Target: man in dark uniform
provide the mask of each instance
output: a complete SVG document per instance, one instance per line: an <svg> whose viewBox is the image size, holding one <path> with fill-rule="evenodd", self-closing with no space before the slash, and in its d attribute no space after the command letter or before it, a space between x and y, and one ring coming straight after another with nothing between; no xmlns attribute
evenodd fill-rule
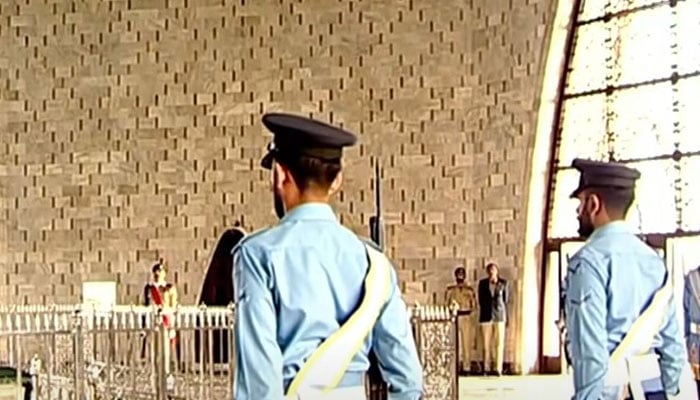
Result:
<svg viewBox="0 0 700 400"><path fill-rule="evenodd" d="M579 200L578 215L580 236L587 238L585 245L569 260L565 286L565 321L573 373L575 393L574 400L617 400L630 397L641 400L649 393L648 389L664 392L667 398L678 396L681 371L685 362L685 351L676 315L669 275L663 261L658 254L629 230L623 221L634 199L635 182L641 176L638 171L621 164L576 159L572 166L581 172L579 185L571 196ZM658 376L660 367L661 385L649 377ZM657 371L638 370L647 365Z"/></svg>
<svg viewBox="0 0 700 400"><path fill-rule="evenodd" d="M502 375L505 349L505 332L507 316L507 307L509 295L508 282L499 276L497 263L489 263L486 267L488 277L481 279L478 284L479 322L483 347L483 353L484 373L491 371L498 376Z"/></svg>

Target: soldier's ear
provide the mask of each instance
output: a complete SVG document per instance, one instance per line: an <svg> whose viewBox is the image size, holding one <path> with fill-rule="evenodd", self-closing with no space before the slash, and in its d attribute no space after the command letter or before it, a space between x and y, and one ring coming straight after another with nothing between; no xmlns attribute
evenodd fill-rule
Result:
<svg viewBox="0 0 700 400"><path fill-rule="evenodd" d="M587 211L591 214L597 214L601 211L602 207L602 203L600 198L598 194L592 193L588 198Z"/></svg>
<svg viewBox="0 0 700 400"><path fill-rule="evenodd" d="M276 162L275 162L273 166L273 171L272 169L273 177L273 185L275 185L275 188L281 190L284 184L294 181L292 176L289 170L284 166Z"/></svg>
<svg viewBox="0 0 700 400"><path fill-rule="evenodd" d="M342 186L343 178L343 174L341 170L337 175L333 182L331 184L329 190L329 194L330 196L334 195L339 191Z"/></svg>

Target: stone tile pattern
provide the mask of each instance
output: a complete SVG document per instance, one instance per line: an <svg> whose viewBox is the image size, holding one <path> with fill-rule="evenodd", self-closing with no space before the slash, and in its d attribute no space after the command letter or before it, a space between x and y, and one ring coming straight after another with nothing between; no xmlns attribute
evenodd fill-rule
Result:
<svg viewBox="0 0 700 400"><path fill-rule="evenodd" d="M269 139L259 122L262 112L281 110L323 118L359 133L361 145L347 152L345 190L335 204L343 222L359 233L367 234L368 219L373 213L372 158L381 159L388 253L394 258L407 302L439 300L456 264L465 264L473 281L482 276L484 263L492 260L502 265L503 274L514 281L513 310L518 309L528 173L547 33L553 7L551 0L419 0L301 1L240 0L3 1L0 5L0 259L2 263L0 297L1 302L73 302L79 299L82 280L118 280L120 302L137 302L153 261L162 256L168 261L184 302L194 301L217 236L239 219L251 230L274 224L268 176L257 164ZM509 354L519 327L514 314L508 333Z"/></svg>

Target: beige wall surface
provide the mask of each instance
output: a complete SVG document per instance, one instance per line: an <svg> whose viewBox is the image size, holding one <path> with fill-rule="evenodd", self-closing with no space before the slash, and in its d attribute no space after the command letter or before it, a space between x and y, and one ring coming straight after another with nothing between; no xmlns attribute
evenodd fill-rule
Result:
<svg viewBox="0 0 700 400"><path fill-rule="evenodd" d="M117 280L119 302L137 302L151 266L158 256L167 260L183 301L194 302L217 237L236 220L243 220L247 229L258 229L274 223L268 176L257 164L270 137L260 124L261 113L276 110L308 114L345 126L360 135L360 145L347 152L345 190L335 206L345 224L365 235L373 207L371 156L380 158L384 169L383 194L388 252L395 261L407 301L439 301L457 263L464 264L472 281L483 276L484 263L495 260L513 283L513 314L518 312L529 167L548 30L555 6L551 0L490 0L234 1L230 0L2 1L0 8L0 302L73 302L79 299L82 280ZM515 317L509 326L509 354L519 328Z"/></svg>

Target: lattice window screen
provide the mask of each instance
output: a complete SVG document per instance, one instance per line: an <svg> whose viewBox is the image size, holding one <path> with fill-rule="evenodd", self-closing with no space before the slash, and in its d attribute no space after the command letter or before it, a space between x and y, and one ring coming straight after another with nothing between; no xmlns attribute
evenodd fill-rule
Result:
<svg viewBox="0 0 700 400"><path fill-rule="evenodd" d="M549 238L577 237L576 201L568 198L578 181L578 173L570 168L572 160L577 157L624 162L639 169L642 173L637 192L637 200L629 215L629 221L643 233L700 232L700 39L700 0L672 1L629 0L584 0L575 25L575 36L571 61L567 69L566 86L561 110L550 207Z"/></svg>

